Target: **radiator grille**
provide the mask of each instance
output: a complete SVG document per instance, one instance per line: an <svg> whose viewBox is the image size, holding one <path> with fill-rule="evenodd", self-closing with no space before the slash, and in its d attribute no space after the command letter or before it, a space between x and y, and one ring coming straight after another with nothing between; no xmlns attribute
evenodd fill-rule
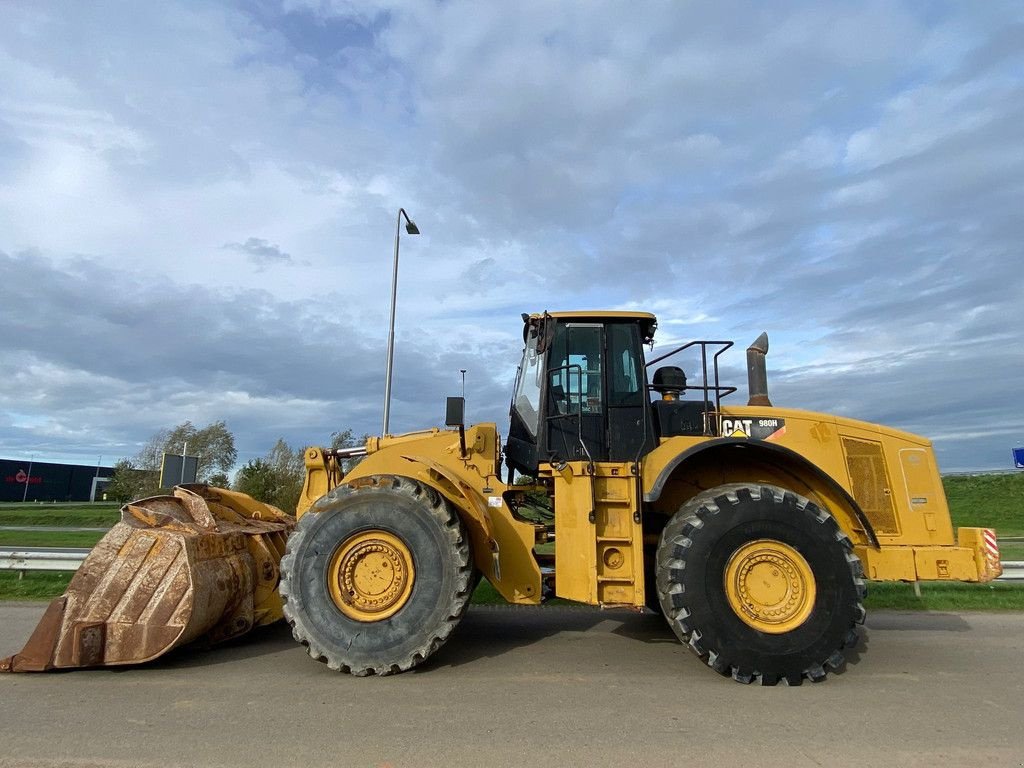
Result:
<svg viewBox="0 0 1024 768"><path fill-rule="evenodd" d="M885 466L881 443L843 437L842 441L852 485L853 496L868 518L877 534L895 535L900 532L896 517L891 495L887 490L891 488Z"/></svg>

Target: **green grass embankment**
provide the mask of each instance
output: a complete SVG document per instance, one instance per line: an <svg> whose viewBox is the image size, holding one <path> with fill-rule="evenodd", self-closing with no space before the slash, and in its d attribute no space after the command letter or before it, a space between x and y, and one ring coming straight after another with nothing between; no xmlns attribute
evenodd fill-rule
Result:
<svg viewBox="0 0 1024 768"><path fill-rule="evenodd" d="M994 528L1000 537L1024 537L1024 471L1013 474L963 476L948 476L943 479L943 484L951 512L954 527L979 527Z"/></svg>
<svg viewBox="0 0 1024 768"><path fill-rule="evenodd" d="M868 611L878 609L901 610L957 611L1024 611L1024 584L1010 582L996 582L985 584L938 582L924 582L920 583L921 597L915 596L913 584L894 582L867 582L868 595L864 605Z"/></svg>
<svg viewBox="0 0 1024 768"><path fill-rule="evenodd" d="M13 571L0 571L0 600L48 601L62 594L70 581L74 573L66 572L27 572L21 580L18 573Z"/></svg>
<svg viewBox="0 0 1024 768"><path fill-rule="evenodd" d="M0 530L0 547L42 547L65 548L92 548L102 537L105 533L98 531L10 531Z"/></svg>
<svg viewBox="0 0 1024 768"><path fill-rule="evenodd" d="M0 526L49 526L72 527L110 527L120 519L120 506L114 503L78 504L0 504Z"/></svg>

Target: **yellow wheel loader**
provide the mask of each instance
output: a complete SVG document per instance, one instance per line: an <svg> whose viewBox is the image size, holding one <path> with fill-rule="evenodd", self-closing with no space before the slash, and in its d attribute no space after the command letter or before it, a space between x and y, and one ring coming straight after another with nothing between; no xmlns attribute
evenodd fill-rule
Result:
<svg viewBox="0 0 1024 768"><path fill-rule="evenodd" d="M482 575L511 603L536 605L553 596L605 607L661 610L679 639L716 671L742 682L817 681L841 666L864 618L864 579L989 581L1001 573L994 535L986 529L960 529L955 538L934 455L927 439L875 425L818 413L773 407L767 395L764 334L747 351L750 403L728 407L722 399L736 390L719 383L719 359L732 342L694 341L649 361L643 355L657 328L654 315L628 312L567 312L524 315L524 354L518 371L504 451L494 424L463 425L461 397L449 399L448 429L369 439L365 448L338 452L310 449L306 455L307 476L296 529L282 563L281 595L296 638L329 667L357 675L401 673L428 658L451 634ZM700 358L700 385L690 386L680 367L657 364L688 349ZM338 461L362 453L365 457L343 478Z"/></svg>
<svg viewBox="0 0 1024 768"><path fill-rule="evenodd" d="M764 334L746 351L750 399L746 406L726 404L735 388L720 384L719 361L732 342L697 340L649 360L643 355L657 328L654 315L634 312L548 312L524 316L524 350L513 393L509 433L503 447L494 423L465 426L462 398L449 398L446 428L370 439L364 447L335 450L309 448L297 522L280 563L280 604L297 640L330 668L360 676L403 672L425 660L445 642L463 614L479 578L486 578L511 604L536 605L553 596L603 607L661 611L679 639L712 668L741 682L801 684L841 667L864 619L864 579L989 581L1002 573L993 531L963 527L954 535L933 451L927 439L873 424L772 405L767 394ZM696 385L668 358L685 353L699 360ZM66 619L50 645L75 647L76 623ZM58 667L44 642L32 668ZM98 651L78 655L92 664L111 663ZM250 518L274 514L248 499ZM265 577L276 576L277 559L263 558ZM231 611L212 628L232 626ZM346 475L341 463L360 458ZM178 639L201 635L198 625ZM282 533L290 523L275 517Z"/></svg>

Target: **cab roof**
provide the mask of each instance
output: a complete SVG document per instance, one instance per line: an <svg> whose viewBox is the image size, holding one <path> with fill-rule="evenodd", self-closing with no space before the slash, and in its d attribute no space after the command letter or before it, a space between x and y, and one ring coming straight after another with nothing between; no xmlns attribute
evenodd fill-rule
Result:
<svg viewBox="0 0 1024 768"><path fill-rule="evenodd" d="M656 322L656 316L650 313L629 311L589 310L578 310L574 311L562 311L539 313L533 313L528 317L535 318L541 318L544 314L556 318L574 318L576 319L591 318L635 319Z"/></svg>
<svg viewBox="0 0 1024 768"><path fill-rule="evenodd" d="M644 312L601 310L578 310L574 311L547 312L522 315L525 324L524 329L524 341L528 328L532 325L543 322L544 316L556 320L586 320L602 322L610 320L630 320L639 322L643 343L651 343L657 328L657 317L653 314Z"/></svg>

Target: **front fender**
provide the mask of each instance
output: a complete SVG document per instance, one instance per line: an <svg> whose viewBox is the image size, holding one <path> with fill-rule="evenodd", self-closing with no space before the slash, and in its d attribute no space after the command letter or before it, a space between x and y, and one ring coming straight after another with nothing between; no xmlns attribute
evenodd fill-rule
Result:
<svg viewBox="0 0 1024 768"><path fill-rule="evenodd" d="M541 572L533 553L536 533L533 525L516 519L504 498L508 487L492 478L483 478L472 468L460 473L461 464L449 463L421 452L381 452L365 458L343 482L358 482L360 478L376 475L397 475L409 478L434 489L448 500L456 509L470 538L474 564L509 603L538 604L541 598Z"/></svg>

